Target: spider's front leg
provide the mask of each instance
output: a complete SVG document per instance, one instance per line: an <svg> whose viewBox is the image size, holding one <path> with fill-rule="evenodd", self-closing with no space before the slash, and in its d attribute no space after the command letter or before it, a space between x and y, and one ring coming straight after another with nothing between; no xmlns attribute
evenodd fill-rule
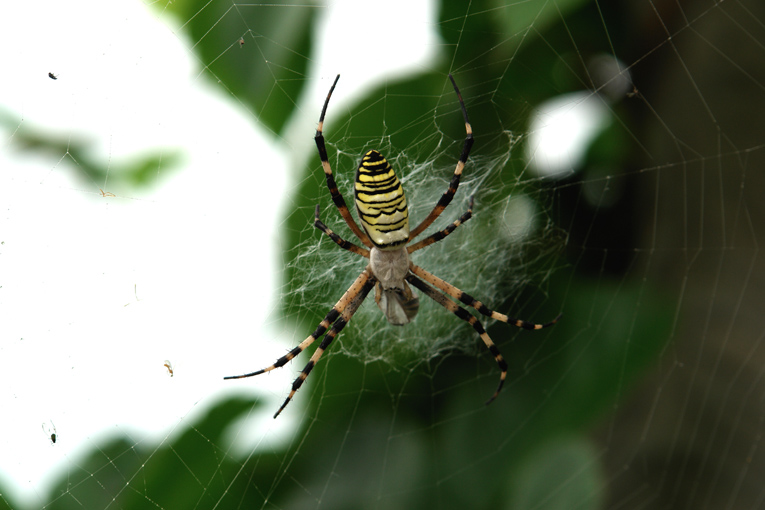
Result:
<svg viewBox="0 0 765 510"><path fill-rule="evenodd" d="M554 325L560 318L561 314L548 323L538 324L519 319L513 318L490 309L481 302L454 286L410 262L410 271L405 280L442 306L470 324L479 335L495 359L501 371L499 384L494 394L485 404L491 403L497 397L503 386L507 374L508 366L498 348L493 342L477 318L453 301L447 298L447 295L475 309L485 316L528 330L538 330Z"/></svg>
<svg viewBox="0 0 765 510"><path fill-rule="evenodd" d="M272 418L276 418L288 404L306 379L324 352L333 340L342 330L351 319L375 284L376 280L374 276L368 275L368 271L366 270L361 274L369 276L359 291L352 299L339 318L336 319L332 327L326 334L323 340L312 356L307 364L293 383L292 388L288 396Z"/></svg>
<svg viewBox="0 0 765 510"><path fill-rule="evenodd" d="M315 341L319 337L325 333L330 324L334 324L316 352L323 351L349 320L360 304L357 300L362 296L366 296L377 281L368 271L364 270L321 322L315 331L296 347L280 358L270 366L253 372L235 376L226 376L223 380L246 378L262 374L283 366L298 355ZM313 365L318 358L315 352L309 363L311 367L304 371L298 379L304 380ZM293 385L293 391L290 396L274 417L278 415L291 398L296 390L295 385L300 388L297 379Z"/></svg>
<svg viewBox="0 0 765 510"><path fill-rule="evenodd" d="M486 316L515 326L527 330L537 330L549 327L557 323L563 314L558 314L552 321L545 323L535 323L509 316L495 311L489 308L484 304L465 292L418 266L412 263L410 266L410 271L438 289L455 299L475 309L482 314Z"/></svg>
<svg viewBox="0 0 765 510"><path fill-rule="evenodd" d="M479 335L495 359L501 371L499 383L494 393L486 402L487 405L497 397L503 386L507 376L508 366L498 348L491 339L477 318L420 279L410 272L406 278L406 280L429 297L464 321L468 322Z"/></svg>

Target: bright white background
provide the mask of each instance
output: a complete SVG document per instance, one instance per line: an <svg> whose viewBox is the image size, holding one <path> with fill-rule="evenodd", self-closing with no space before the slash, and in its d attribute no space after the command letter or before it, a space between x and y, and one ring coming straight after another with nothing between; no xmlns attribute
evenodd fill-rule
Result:
<svg viewBox="0 0 765 510"><path fill-rule="evenodd" d="M243 111L234 98L204 80L179 21L162 17L159 10L130 1L4 2L0 8L0 110L18 121L0 133L0 407L0 477L34 505L46 491L55 469L78 463L78 455L111 434L128 434L136 441L165 439L185 419L205 411L220 397L239 393L270 398L277 407L289 386L293 373L273 373L254 384L221 380L248 359L253 370L272 361L305 333L287 331L273 319L281 260L278 230L298 175L314 155L313 133L323 97L335 73L343 72L343 93L336 96L335 107L358 97L364 84L392 71L402 73L422 65L433 65L437 49L430 2L406 3L407 17L397 16L403 2L376 3L375 14L382 23L394 18L400 38L375 38L363 47L348 44L330 32L318 42L318 56L299 118L293 119L287 139L276 140L262 130L254 113ZM38 130L65 141L92 144L98 160L117 165L153 151L182 152L183 162L161 174L157 184L144 191L121 192L106 182L84 182L65 154L22 154L14 144L17 130ZM286 412L275 428L269 412L236 432L251 431L250 445L272 446L296 424ZM358 17L365 6L349 1L322 7L323 25L345 23L336 16ZM353 64L372 58L379 75L357 74ZM58 439L53 446L43 430L55 423ZM170 378L163 360L172 362L175 377ZM344 24L348 30L365 30L362 24ZM118 196L102 198L99 188ZM270 192L260 193L267 181Z"/></svg>

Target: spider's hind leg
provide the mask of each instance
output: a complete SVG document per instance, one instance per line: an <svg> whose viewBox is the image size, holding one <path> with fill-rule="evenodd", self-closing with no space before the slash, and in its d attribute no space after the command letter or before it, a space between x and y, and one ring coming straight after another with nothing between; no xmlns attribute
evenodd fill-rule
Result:
<svg viewBox="0 0 765 510"><path fill-rule="evenodd" d="M340 77L338 74L326 98L320 117L315 136L315 141L320 158L322 166L326 179L326 183L333 201L339 212L351 230L365 246L372 247L372 243L366 233L361 230L351 215L342 195L339 191L332 172L328 157L323 134L323 126L326 113L331 96Z"/></svg>
<svg viewBox="0 0 765 510"><path fill-rule="evenodd" d="M428 237L416 243L408 245L407 248L408 253L412 253L428 246L443 239L449 235L461 225L468 221L472 216L472 211L474 203L474 197L470 196L468 208L466 212L456 220L449 225L445 229L436 232Z"/></svg>
<svg viewBox="0 0 765 510"><path fill-rule="evenodd" d="M460 92L452 75L448 74L457 95L465 122L466 136L460 156L455 168L452 178L447 189L443 194L429 215L416 227L410 233L409 241L414 239L436 220L452 200L459 186L462 173L470 153L474 140L471 125L469 121L466 108Z"/></svg>
<svg viewBox="0 0 765 510"><path fill-rule="evenodd" d="M369 250L360 247L349 241L342 238L324 224L320 218L320 205L317 203L315 210L314 226L326 234L339 246L344 249L369 259Z"/></svg>

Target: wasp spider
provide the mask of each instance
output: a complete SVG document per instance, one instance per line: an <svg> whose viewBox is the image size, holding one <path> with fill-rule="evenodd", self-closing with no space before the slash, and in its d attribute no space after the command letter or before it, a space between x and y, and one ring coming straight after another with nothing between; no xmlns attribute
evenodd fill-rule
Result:
<svg viewBox="0 0 765 510"><path fill-rule="evenodd" d="M323 340L293 384L289 395L274 415L275 419L292 399L331 342L351 319L371 290L375 288L375 301L391 324L403 325L412 321L419 310L419 300L410 287L411 285L473 327L494 357L501 371L498 387L486 404L492 402L501 390L507 375L507 363L477 318L447 296L473 308L485 316L529 330L538 330L555 324L560 316L547 324L536 324L510 317L492 310L471 296L411 262L410 254L441 240L471 218L473 201L471 196L467 211L450 225L413 244L408 244L433 223L450 203L457 189L474 140L465 105L453 77L449 76L459 101L466 128L466 138L449 186L428 216L410 232L407 202L402 186L389 162L377 150L370 150L364 155L356 172L354 194L357 211L363 230L357 225L336 185L328 159L323 133L323 124L329 101L339 78L338 74L326 98L316 131L315 140L331 197L339 212L354 234L366 248L359 246L340 237L320 220L320 207L316 205L314 226L323 232L342 248L368 259L369 263L312 334L270 366L257 371L224 379L238 379L258 375L281 367L297 356L318 338L326 333Z"/></svg>

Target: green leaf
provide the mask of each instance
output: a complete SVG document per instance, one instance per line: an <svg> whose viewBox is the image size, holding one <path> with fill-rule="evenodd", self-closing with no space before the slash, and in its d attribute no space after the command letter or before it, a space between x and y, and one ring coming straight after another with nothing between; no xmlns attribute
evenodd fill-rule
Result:
<svg viewBox="0 0 765 510"><path fill-rule="evenodd" d="M182 0L161 5L177 16L193 45L208 78L222 86L251 109L253 113L265 126L276 134L281 132L294 110L299 96L305 85L305 77L310 62L311 44L317 13L317 7L310 4L301 7L293 6L239 4L221 0Z"/></svg>
<svg viewBox="0 0 765 510"><path fill-rule="evenodd" d="M558 510L566 510L574 508L581 510L595 510L601 508L604 499L603 490L605 484L596 452L592 446L581 437L565 437L544 444L515 469L508 479L509 504L507 508L513 509Z"/></svg>

